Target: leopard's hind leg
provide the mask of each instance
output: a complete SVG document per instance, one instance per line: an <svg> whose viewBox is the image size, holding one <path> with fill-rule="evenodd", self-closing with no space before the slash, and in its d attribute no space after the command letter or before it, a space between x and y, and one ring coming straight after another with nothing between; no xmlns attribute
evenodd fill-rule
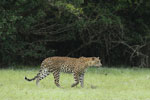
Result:
<svg viewBox="0 0 150 100"><path fill-rule="evenodd" d="M58 87L61 87L59 83L60 71L61 70L54 70L53 73L55 85Z"/></svg>
<svg viewBox="0 0 150 100"><path fill-rule="evenodd" d="M75 83L72 84L71 87L77 86L79 83L79 76L78 72L74 72L73 75L74 75Z"/></svg>
<svg viewBox="0 0 150 100"><path fill-rule="evenodd" d="M50 71L46 68L42 68L38 74L36 80L36 85L38 85L40 81L41 80L48 76L50 73Z"/></svg>

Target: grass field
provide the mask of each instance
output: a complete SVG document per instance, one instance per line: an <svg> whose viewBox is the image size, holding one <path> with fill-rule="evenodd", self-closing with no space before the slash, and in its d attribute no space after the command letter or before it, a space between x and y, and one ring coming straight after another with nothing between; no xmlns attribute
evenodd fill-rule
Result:
<svg viewBox="0 0 150 100"><path fill-rule="evenodd" d="M52 74L51 74L43 80L40 82L39 86L35 86L35 81L31 82L28 82L24 80L24 76L31 78L37 74L38 70L38 69L27 68L23 69L12 69L8 68L10 69L0 69L0 100L150 100L150 69L140 69L136 68L132 69L126 68L103 68L95 69L97 68L90 69L89 68L85 74L85 87L81 88L79 84L77 87L72 88L70 87L73 82L74 82L72 74L69 74L61 73L60 78L60 84L65 88L57 88L54 84L54 80Z"/></svg>

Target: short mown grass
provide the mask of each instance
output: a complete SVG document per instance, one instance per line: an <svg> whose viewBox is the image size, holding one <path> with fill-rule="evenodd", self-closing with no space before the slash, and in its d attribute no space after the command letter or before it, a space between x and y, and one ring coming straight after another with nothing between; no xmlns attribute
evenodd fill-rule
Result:
<svg viewBox="0 0 150 100"><path fill-rule="evenodd" d="M77 87L72 88L70 87L73 82L74 82L72 74L61 73L60 76L60 84L65 88L57 88L54 83L54 80L52 74L51 74L40 82L39 86L35 86L35 81L31 82L28 82L24 80L24 76L26 76L30 78L34 77L37 73L38 72L38 68L34 69L35 68L26 68L18 69L11 68L7 69L0 69L0 100L150 100L150 69L127 68L89 68L85 74L85 83L84 81L85 87L81 88L79 84Z"/></svg>

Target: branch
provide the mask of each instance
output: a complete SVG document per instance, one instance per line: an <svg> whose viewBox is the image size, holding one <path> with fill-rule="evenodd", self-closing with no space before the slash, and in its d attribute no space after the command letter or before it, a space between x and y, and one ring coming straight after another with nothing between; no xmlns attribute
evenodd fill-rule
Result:
<svg viewBox="0 0 150 100"><path fill-rule="evenodd" d="M71 29L74 25L75 24L70 24L66 26L64 24L63 27L59 26L56 25L58 25L60 24L55 24L53 25L46 26L38 29L33 28L35 29L33 30L32 30L29 32L37 35L49 34L50 35L58 35L62 33ZM55 29L55 25L56 27L61 27L56 30L55 30L52 29L51 30L49 29L54 27L54 29ZM38 28L38 27L37 26L37 28ZM34 30L35 30L35 31L34 32Z"/></svg>
<svg viewBox="0 0 150 100"><path fill-rule="evenodd" d="M75 49L66 55L67 56L69 56L78 51L90 44L92 43L88 43L80 45L77 49Z"/></svg>
<svg viewBox="0 0 150 100"><path fill-rule="evenodd" d="M122 44L126 46L133 51L130 56L130 60L131 62L133 58L136 53L136 56L140 56L141 58L141 62L140 66L144 67L142 66L148 66L148 58L149 56L144 54L141 52L138 51L145 46L147 45L145 44L141 45L137 45L131 46L125 42L123 41L113 41L113 43L118 43Z"/></svg>

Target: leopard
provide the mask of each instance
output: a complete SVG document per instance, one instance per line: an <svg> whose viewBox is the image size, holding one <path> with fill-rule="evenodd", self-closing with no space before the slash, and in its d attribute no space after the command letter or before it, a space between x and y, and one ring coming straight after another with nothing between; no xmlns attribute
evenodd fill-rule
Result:
<svg viewBox="0 0 150 100"><path fill-rule="evenodd" d="M81 57L77 58L69 57L53 56L55 57L49 57L45 59L42 61L40 69L36 76L30 79L25 76L25 80L30 81L36 80L36 85L38 85L40 81L41 80L48 76L51 72L53 74L54 78L54 82L57 87L61 87L59 83L60 72L71 73L73 73L74 78L75 82L70 86L72 87L77 86L80 82L80 84L83 89L84 85L84 74L86 70L88 67L92 67L94 66L100 68L98 67L102 66L101 59L100 61L99 57Z"/></svg>

